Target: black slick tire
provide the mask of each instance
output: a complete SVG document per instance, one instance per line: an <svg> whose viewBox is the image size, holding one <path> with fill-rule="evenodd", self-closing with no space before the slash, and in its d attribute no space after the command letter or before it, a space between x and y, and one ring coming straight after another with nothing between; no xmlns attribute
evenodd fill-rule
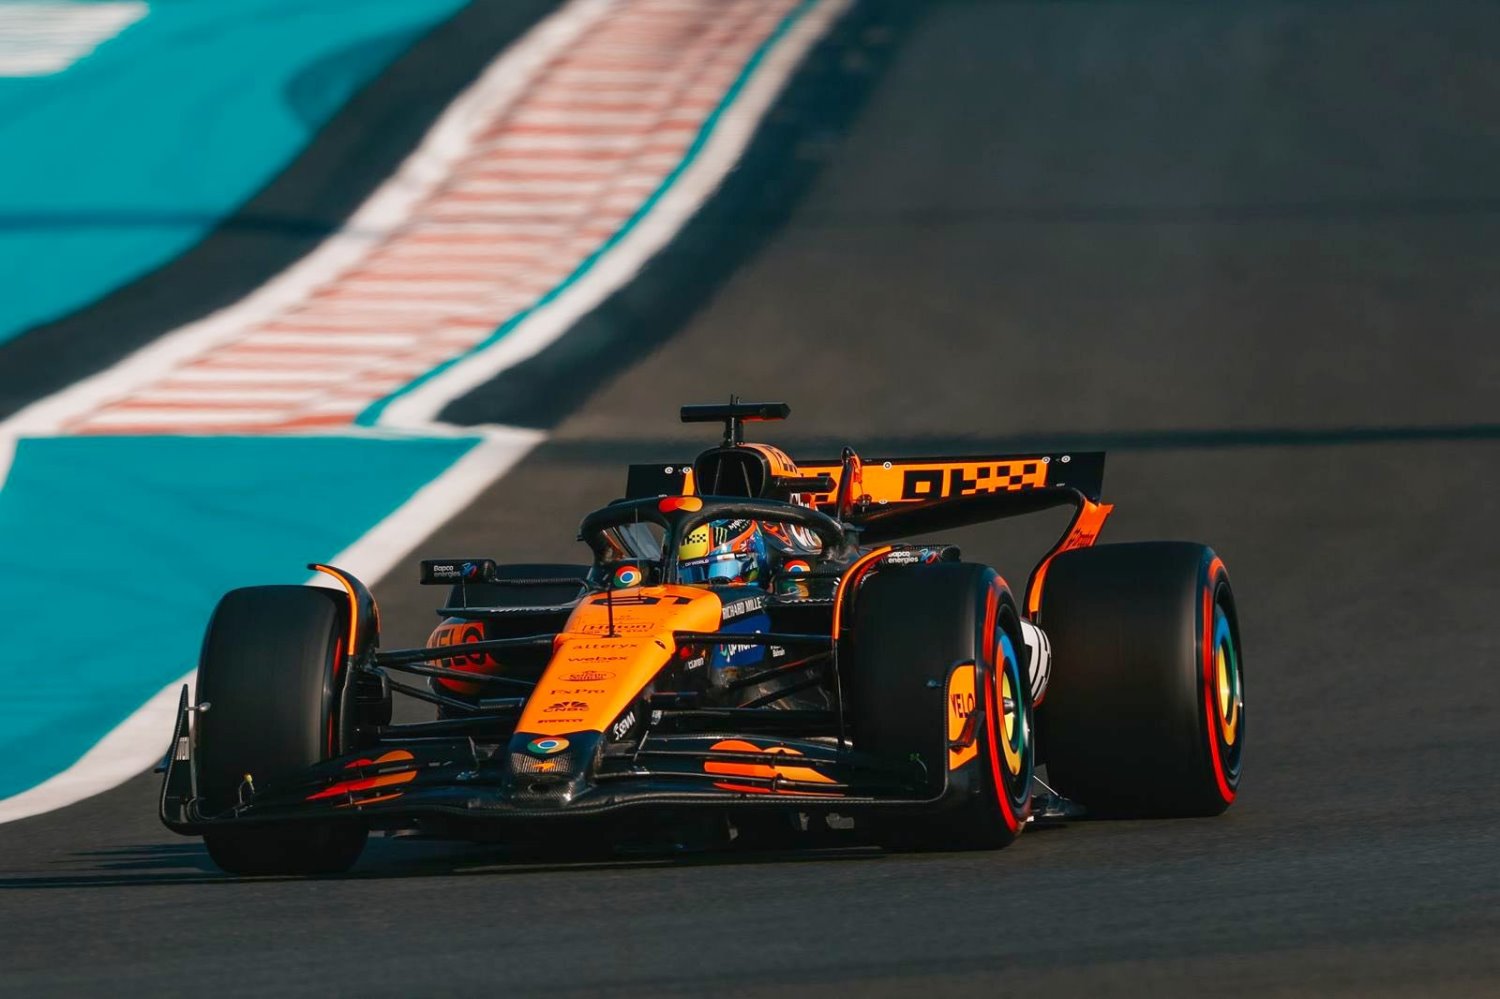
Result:
<svg viewBox="0 0 1500 999"><path fill-rule="evenodd" d="M196 721L197 780L202 810L210 816L233 809L252 786L260 792L292 781L307 768L339 753L341 739L336 719L347 625L342 595L326 589L300 586L263 586L232 590L219 602L206 632L197 679L197 703L209 705ZM241 875L339 873L355 864L368 833L362 821L320 821L272 826L233 826L207 832L204 838L211 858L222 870Z"/></svg>
<svg viewBox="0 0 1500 999"><path fill-rule="evenodd" d="M1240 778L1245 726L1239 631L1228 577L1221 560L1206 546L1184 542L1149 542L1101 546L1060 554L1046 570L1039 618L1054 651L1051 681L1038 712L1038 730L1049 781L1059 792L1097 814L1121 817L1207 816L1222 813L1235 798Z"/></svg>
<svg viewBox="0 0 1500 999"><path fill-rule="evenodd" d="M1030 705L1026 690L1016 607L1008 588L991 567L966 563L885 569L866 582L854 599L851 661L842 673L853 711L856 748L894 762L919 761L927 776L927 793L944 797L933 810L916 813L895 810L873 813L869 820L878 843L890 849L915 850L995 849L1008 845L1023 831L1029 810L1033 755Z"/></svg>

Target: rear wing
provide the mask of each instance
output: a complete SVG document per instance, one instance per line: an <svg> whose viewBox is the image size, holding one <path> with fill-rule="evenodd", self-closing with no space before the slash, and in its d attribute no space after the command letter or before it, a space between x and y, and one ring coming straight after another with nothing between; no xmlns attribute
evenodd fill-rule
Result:
<svg viewBox="0 0 1500 999"><path fill-rule="evenodd" d="M1071 504L1076 511L1061 535L1030 573L1023 599L1027 615L1037 616L1046 570L1057 553L1093 545L1113 507L1101 502L1105 452L1043 452L998 456L860 459L847 451L845 460L796 463L796 478L782 481L801 484L816 480L830 489L806 494L817 508L859 530L864 541L877 543L929 532L936 532ZM630 465L626 491L629 499L695 494L691 464ZM776 476L772 473L762 480L775 486ZM845 484L846 469L853 482Z"/></svg>
<svg viewBox="0 0 1500 999"><path fill-rule="evenodd" d="M1017 455L921 458L876 458L863 461L858 473L860 481L856 496L865 496L874 505L917 503L1005 492L1016 492L1045 487L1069 487L1098 502L1102 488L1105 452L1043 452ZM834 482L834 491L815 497L816 504L833 503L842 479L845 464L839 461L799 462L799 468L805 476L827 474Z"/></svg>
<svg viewBox="0 0 1500 999"><path fill-rule="evenodd" d="M868 497L868 505L908 504L1051 487L1073 489L1096 503L1101 499L1105 454L1101 451L1071 452L1056 451L997 456L867 458L860 463L854 497ZM632 499L663 495L692 495L695 491L690 463L676 464L637 464L629 466L626 497ZM833 489L810 494L815 505L826 512L833 512L842 482L845 462L838 460L797 461L797 470L806 477L828 476Z"/></svg>

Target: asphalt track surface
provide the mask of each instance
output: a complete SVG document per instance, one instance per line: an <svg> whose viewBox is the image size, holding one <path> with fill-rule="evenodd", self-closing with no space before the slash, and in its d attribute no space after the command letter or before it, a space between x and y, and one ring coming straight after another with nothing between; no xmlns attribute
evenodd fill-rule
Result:
<svg viewBox="0 0 1500 999"><path fill-rule="evenodd" d="M1500 73L1491 57L1500 8L1428 2L1357 4L932 3L894 34L871 30L843 61L891 59L848 129L809 129L790 154L818 161L811 183L727 274L700 274L697 310L639 359L624 349L601 360L596 386L550 441L422 549L516 559L572 556L576 517L620 491L622 461L689 457L703 436L673 424L675 404L740 394L790 400L795 416L773 439L821 454L846 437L865 451L987 451L1029 443L1112 449L1105 494L1119 505L1106 539L1181 537L1210 541L1229 564L1245 629L1251 742L1240 801L1222 819L1093 823L1031 833L1000 854L891 856L860 852L583 862L516 862L488 850L378 842L346 880L237 882L214 874L200 846L159 829L149 777L65 811L0 828L0 989L17 992L546 993L1134 993L1493 994L1500 989L1500 759L1492 605L1500 587L1497 541L1500 266ZM395 578L379 587L394 645L418 639L433 619L419 589ZM1013 526L962 531L960 543L1020 582L1027 535ZM739 220L747 235L767 221L752 211Z"/></svg>

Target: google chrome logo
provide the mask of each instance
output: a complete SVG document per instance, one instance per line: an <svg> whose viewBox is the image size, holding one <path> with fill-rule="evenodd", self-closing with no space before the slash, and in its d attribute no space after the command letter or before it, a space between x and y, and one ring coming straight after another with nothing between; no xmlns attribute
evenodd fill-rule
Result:
<svg viewBox="0 0 1500 999"><path fill-rule="evenodd" d="M639 568L629 565L619 567L615 571L613 579L615 588L626 588L639 585L642 579L642 574Z"/></svg>
<svg viewBox="0 0 1500 999"><path fill-rule="evenodd" d="M566 738L550 737L536 739L527 744L528 751L538 755L551 755L565 750L569 746L569 742Z"/></svg>

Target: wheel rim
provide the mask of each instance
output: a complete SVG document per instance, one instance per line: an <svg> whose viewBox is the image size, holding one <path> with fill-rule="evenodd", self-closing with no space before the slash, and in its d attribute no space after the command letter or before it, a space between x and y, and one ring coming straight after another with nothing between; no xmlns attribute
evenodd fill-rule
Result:
<svg viewBox="0 0 1500 999"><path fill-rule="evenodd" d="M1213 559L1208 568L1201 615L1201 715L1208 744L1209 760L1219 798L1227 805L1236 798L1246 732L1246 725L1241 657L1227 577L1219 560Z"/></svg>
<svg viewBox="0 0 1500 999"><path fill-rule="evenodd" d="M1243 692L1238 653L1234 645L1230 621L1221 603L1215 606L1213 650L1216 682L1216 700L1220 733L1226 747L1236 747L1239 740L1243 708Z"/></svg>
<svg viewBox="0 0 1500 999"><path fill-rule="evenodd" d="M1002 632L998 641L999 660L997 671L999 679L1001 733L1000 746L1006 769L1012 778L1021 778L1027 762L1030 734L1025 705L1017 693L1023 689L1019 674L1019 659L1009 635ZM1021 788L1019 795L1024 797L1025 789Z"/></svg>

